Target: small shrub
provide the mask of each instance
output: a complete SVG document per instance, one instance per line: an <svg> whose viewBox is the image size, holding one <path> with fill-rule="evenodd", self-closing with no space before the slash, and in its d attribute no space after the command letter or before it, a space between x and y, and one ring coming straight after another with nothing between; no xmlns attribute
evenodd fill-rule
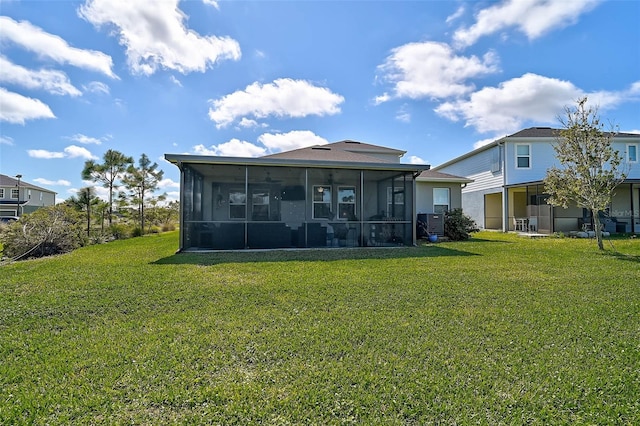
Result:
<svg viewBox="0 0 640 426"><path fill-rule="evenodd" d="M136 227L132 230L131 235L131 237L139 237L143 235L143 232L141 228L140 227Z"/></svg>
<svg viewBox="0 0 640 426"><path fill-rule="evenodd" d="M167 223L163 224L161 229L163 233L164 232L168 232L173 231L177 228L176 227L174 223Z"/></svg>
<svg viewBox="0 0 640 426"><path fill-rule="evenodd" d="M444 230L445 234L450 240L457 241L466 240L470 238L472 233L479 231L475 222L468 216L464 214L461 208L456 208L446 213L445 216Z"/></svg>
<svg viewBox="0 0 640 426"><path fill-rule="evenodd" d="M113 239L117 240L130 238L131 234L131 230L130 227L124 224L118 224L113 224L109 227L109 231L113 238Z"/></svg>

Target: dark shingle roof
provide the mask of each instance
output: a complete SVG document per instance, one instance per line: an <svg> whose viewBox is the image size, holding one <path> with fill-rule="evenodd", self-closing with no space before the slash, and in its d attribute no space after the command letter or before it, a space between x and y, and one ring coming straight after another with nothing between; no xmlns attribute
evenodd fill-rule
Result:
<svg viewBox="0 0 640 426"><path fill-rule="evenodd" d="M538 137L542 138L547 137L558 137L562 129L558 129L549 127L532 127L527 129L526 128L506 137L531 137L535 138ZM640 134L618 132L614 136L621 137L636 137L640 138Z"/></svg>
<svg viewBox="0 0 640 426"><path fill-rule="evenodd" d="M473 180L467 178L454 175L446 173L439 172L434 170L424 170L417 178L418 180L425 181L455 182L466 183L473 182Z"/></svg>
<svg viewBox="0 0 640 426"><path fill-rule="evenodd" d="M18 183L18 179L14 177L9 176L0 174L0 187L17 187ZM28 188L32 189L52 193L56 192L54 191L34 185L27 182L23 180L20 180L20 188Z"/></svg>
<svg viewBox="0 0 640 426"><path fill-rule="evenodd" d="M261 158L272 158L300 160L339 161L352 162L385 163L390 162L375 156L380 154L401 157L406 151L368 144L360 142L346 140L324 145L319 145L308 147L267 155Z"/></svg>

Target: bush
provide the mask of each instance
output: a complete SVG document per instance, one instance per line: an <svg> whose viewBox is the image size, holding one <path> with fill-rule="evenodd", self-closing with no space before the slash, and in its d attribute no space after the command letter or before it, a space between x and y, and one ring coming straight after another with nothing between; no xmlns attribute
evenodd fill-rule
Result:
<svg viewBox="0 0 640 426"><path fill-rule="evenodd" d="M454 241L466 240L471 237L471 233L478 232L479 230L474 220L464 214L461 208L456 208L446 213L445 216L444 230L445 236Z"/></svg>
<svg viewBox="0 0 640 426"><path fill-rule="evenodd" d="M0 241L4 247L4 255L17 260L32 257L39 257L63 253L71 251L86 244L87 238L84 228L84 218L82 214L69 207L62 205L41 208L30 214L23 215L19 220L4 228L0 232Z"/></svg>
<svg viewBox="0 0 640 426"><path fill-rule="evenodd" d="M126 239L130 238L132 233L132 227L128 225L121 223L115 223L110 226L108 230L111 235L113 239L117 240Z"/></svg>

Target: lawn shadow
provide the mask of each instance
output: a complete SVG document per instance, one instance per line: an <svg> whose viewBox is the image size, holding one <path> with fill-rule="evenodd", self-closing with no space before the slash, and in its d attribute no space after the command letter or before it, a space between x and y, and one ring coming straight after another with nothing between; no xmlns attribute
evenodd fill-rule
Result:
<svg viewBox="0 0 640 426"><path fill-rule="evenodd" d="M626 254L616 251L612 252L608 252L607 254L612 257L623 261L628 261L633 262L640 263L640 255L630 255Z"/></svg>
<svg viewBox="0 0 640 426"><path fill-rule="evenodd" d="M425 245L416 247L355 248L344 248L290 249L252 250L193 252L177 253L173 255L159 259L151 263L156 265L179 264L189 264L205 266L227 263L283 262L296 261L307 261L311 262L326 261L378 259L391 259L437 257L466 256L479 256L479 254L437 245Z"/></svg>

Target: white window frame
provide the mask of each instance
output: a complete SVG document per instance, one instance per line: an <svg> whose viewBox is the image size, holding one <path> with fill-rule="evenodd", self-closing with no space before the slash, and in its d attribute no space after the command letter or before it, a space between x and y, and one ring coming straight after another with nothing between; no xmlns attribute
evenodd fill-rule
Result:
<svg viewBox="0 0 640 426"><path fill-rule="evenodd" d="M626 159L628 163L637 163L638 161L638 144L632 143L630 143L626 145ZM632 159L631 152L632 147L634 152L633 158Z"/></svg>
<svg viewBox="0 0 640 426"><path fill-rule="evenodd" d="M255 216L256 212L256 205L261 207L266 206L266 210L267 220L271 217L270 214L270 191L267 189L257 189L252 191L252 220Z"/></svg>
<svg viewBox="0 0 640 426"><path fill-rule="evenodd" d="M531 160L531 144L515 144L515 168L518 169L530 169L532 161ZM525 158L529 161L527 161L528 165L526 166L520 166L519 163L519 159L522 159L520 158ZM519 154L518 149L520 147L525 147L526 145L528 153L526 154Z"/></svg>
<svg viewBox="0 0 640 426"><path fill-rule="evenodd" d="M14 189L13 187L10 192L10 198L13 199L19 199L19 196L20 192L19 188Z"/></svg>
<svg viewBox="0 0 640 426"><path fill-rule="evenodd" d="M338 186L337 194L338 194L337 206L338 220L350 220L350 217L343 215L343 211L342 206L352 206L353 217L356 217L356 201L357 197L356 192L356 186ZM353 200L341 200L341 190L353 190Z"/></svg>
<svg viewBox="0 0 640 426"><path fill-rule="evenodd" d="M443 214L450 210L451 207L450 188L439 187L437 188L433 188L433 193L432 191L433 199L433 212L437 214ZM447 203L445 204L440 203L436 203L436 192L438 191L446 191L446 193ZM436 206L446 206L445 210L440 209L436 209Z"/></svg>
<svg viewBox="0 0 640 426"><path fill-rule="evenodd" d="M330 219L329 217L323 216L316 217L316 212L315 205L321 204L328 205L329 209L327 210L332 213L332 186L327 184L323 185L313 185L312 190L312 219ZM322 200L317 200L315 196L322 193ZM329 198L327 201L327 193Z"/></svg>
<svg viewBox="0 0 640 426"><path fill-rule="evenodd" d="M242 189L229 189L229 219L244 220L246 219L246 192ZM237 207L239 206L243 206L242 212L242 216L236 216L232 215L232 211L238 211L241 209L232 209L232 207ZM240 197L232 197L233 194L240 194ZM244 195L244 198L241 196Z"/></svg>
<svg viewBox="0 0 640 426"><path fill-rule="evenodd" d="M0 198L5 198L5 190L4 188L0 188Z"/></svg>

